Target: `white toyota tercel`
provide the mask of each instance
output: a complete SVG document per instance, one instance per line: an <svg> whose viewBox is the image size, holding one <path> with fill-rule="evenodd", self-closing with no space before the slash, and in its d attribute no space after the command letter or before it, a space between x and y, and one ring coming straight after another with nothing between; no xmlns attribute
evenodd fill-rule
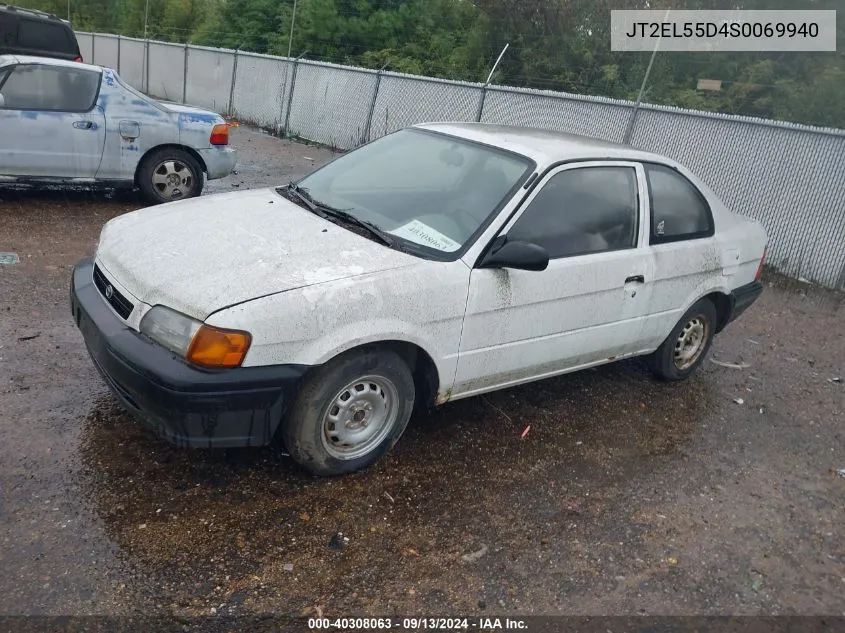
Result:
<svg viewBox="0 0 845 633"><path fill-rule="evenodd" d="M760 223L731 213L705 183L673 160L623 146L556 132L480 124L447 123L421 125L396 132L344 155L290 185L186 200L128 213L105 224L95 258L79 262L72 275L71 308L95 364L119 400L134 416L173 443L195 447L254 446L280 439L296 461L316 475L342 474L369 465L390 449L404 431L415 405L437 404L642 354L655 374L666 381L687 378L702 362L715 335L759 297L767 237Z"/></svg>

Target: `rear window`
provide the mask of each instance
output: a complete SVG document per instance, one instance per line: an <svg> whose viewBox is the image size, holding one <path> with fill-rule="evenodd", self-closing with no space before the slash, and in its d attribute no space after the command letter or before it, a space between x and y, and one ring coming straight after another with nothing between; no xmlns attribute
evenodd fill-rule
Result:
<svg viewBox="0 0 845 633"><path fill-rule="evenodd" d="M43 51L52 51L69 54L77 54L76 42L71 39L67 30L63 25L42 21L38 21L21 18L19 22L17 47Z"/></svg>

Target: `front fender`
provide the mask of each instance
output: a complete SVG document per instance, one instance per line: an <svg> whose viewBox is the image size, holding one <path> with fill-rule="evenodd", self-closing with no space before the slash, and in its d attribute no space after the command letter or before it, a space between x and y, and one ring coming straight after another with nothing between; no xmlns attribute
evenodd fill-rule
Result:
<svg viewBox="0 0 845 633"><path fill-rule="evenodd" d="M210 325L245 330L252 334L253 342L244 362L245 366L286 364L321 365L343 352L362 345L383 341L401 341L414 344L426 352L433 360L440 377L439 390L449 390L454 379L469 282L469 269L459 260L455 262L422 262L418 265L308 286L252 300L213 314L207 321Z"/></svg>

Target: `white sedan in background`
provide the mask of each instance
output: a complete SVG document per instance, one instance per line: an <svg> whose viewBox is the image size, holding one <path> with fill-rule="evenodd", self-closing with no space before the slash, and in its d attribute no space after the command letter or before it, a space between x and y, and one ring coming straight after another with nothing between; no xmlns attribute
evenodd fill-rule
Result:
<svg viewBox="0 0 845 633"><path fill-rule="evenodd" d="M131 88L111 69L62 60L20 56L0 56L0 183L32 184L100 185L110 187L139 187L148 201L158 203L199 196L206 176L210 179L226 177L235 167L236 152L228 146L228 125L220 115L202 109L158 102Z"/></svg>
<svg viewBox="0 0 845 633"><path fill-rule="evenodd" d="M673 160L627 147L562 133L478 124L424 124L392 134L342 156L289 186L213 196L129 213L105 224L95 258L80 262L72 273L71 308L96 366L126 408L171 442L198 447L262 445L278 437L298 462L315 474L328 475L351 472L374 462L401 437L415 404L437 404L634 356L645 356L655 374L665 380L687 379L701 364L715 335L759 297L767 236L760 223L731 213L705 184Z"/></svg>

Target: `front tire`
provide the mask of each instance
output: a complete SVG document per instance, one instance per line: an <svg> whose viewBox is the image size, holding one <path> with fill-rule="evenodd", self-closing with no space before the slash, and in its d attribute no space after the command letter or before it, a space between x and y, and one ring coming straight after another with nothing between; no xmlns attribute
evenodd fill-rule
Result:
<svg viewBox="0 0 845 633"><path fill-rule="evenodd" d="M652 372L659 378L666 381L679 381L687 378L695 372L704 360L712 344L715 333L717 314L714 304L709 299L702 299L692 306L684 315L661 346L652 354L645 359Z"/></svg>
<svg viewBox="0 0 845 633"><path fill-rule="evenodd" d="M293 459L312 474L326 476L346 474L369 466L390 450L405 430L414 407L415 387L411 372L399 355L390 350L373 348L350 352L315 370L305 381L280 430L281 439Z"/></svg>
<svg viewBox="0 0 845 633"><path fill-rule="evenodd" d="M145 199L152 204L159 204L199 196L202 191L204 183L204 175L201 165L189 152L176 148L165 148L155 151L143 159L138 172L138 185Z"/></svg>

